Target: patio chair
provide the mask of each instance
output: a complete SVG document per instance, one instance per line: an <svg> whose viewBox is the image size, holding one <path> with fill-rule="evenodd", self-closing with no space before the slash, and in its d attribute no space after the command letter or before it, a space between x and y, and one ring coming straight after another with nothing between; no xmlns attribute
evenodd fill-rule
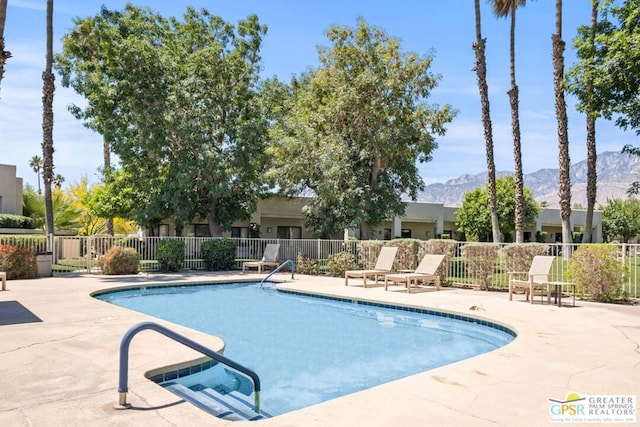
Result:
<svg viewBox="0 0 640 427"><path fill-rule="evenodd" d="M385 290L388 290L389 281L396 284L406 283L407 294L409 293L412 285L417 288L420 281L434 282L437 289L440 290L440 277L437 273L446 255L442 255L426 254L414 272L397 274L390 274L385 276Z"/></svg>
<svg viewBox="0 0 640 427"><path fill-rule="evenodd" d="M251 261L243 262L242 271L244 272L246 268L253 267L257 268L257 272L261 273L264 267L277 267L279 264L277 260L280 244L267 244L264 250L262 259L259 261Z"/></svg>
<svg viewBox="0 0 640 427"><path fill-rule="evenodd" d="M362 278L364 283L362 287L367 288L367 278L374 278L377 285L379 277L382 277L391 272L398 248L396 247L382 247L373 270L349 270L345 271L345 286L347 286L349 278Z"/></svg>
<svg viewBox="0 0 640 427"><path fill-rule="evenodd" d="M517 291L524 290L525 295L527 300L533 303L533 296L536 288L542 288L541 293L542 296L546 295L549 304L551 292L549 283L551 274L551 268L555 257L551 256L535 256L532 261L528 272L508 272L509 290L509 299L511 302L513 293Z"/></svg>

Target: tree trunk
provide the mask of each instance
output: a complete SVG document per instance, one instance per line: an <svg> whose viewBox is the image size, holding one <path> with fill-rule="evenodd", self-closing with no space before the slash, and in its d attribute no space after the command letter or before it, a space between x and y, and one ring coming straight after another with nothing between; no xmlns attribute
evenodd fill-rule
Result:
<svg viewBox="0 0 640 427"><path fill-rule="evenodd" d="M45 196L45 208L46 226L47 234L54 234L54 224L52 200L51 188L53 175L53 110L54 80L55 78L52 72L53 54L53 32L52 27L53 5L53 0L47 0L46 21L46 32L47 36L46 45L46 68L42 75L43 81L43 140L42 144L43 154L43 177ZM48 250L53 249L48 246Z"/></svg>
<svg viewBox="0 0 640 427"><path fill-rule="evenodd" d="M222 232L220 223L218 218L217 211L217 206L218 198L214 196L211 201L211 205L210 212L208 218L208 223L211 237L222 237Z"/></svg>
<svg viewBox="0 0 640 427"><path fill-rule="evenodd" d="M485 51L486 39L483 39L481 33L481 20L479 0L474 0L475 12L475 17L476 39L473 45L473 50L475 51L476 61L475 72L476 70L480 96L483 127L484 131L488 181L487 183L493 242L501 242L499 223L497 211L496 188L496 179L492 132L492 125L490 115L490 107L486 77L486 62Z"/></svg>
<svg viewBox="0 0 640 427"><path fill-rule="evenodd" d="M372 229L371 225L367 222L363 220L360 224L360 240L371 240L372 236Z"/></svg>
<svg viewBox="0 0 640 427"><path fill-rule="evenodd" d="M587 202L587 208L584 233L583 234L582 243L590 243L592 239L593 217L597 192L597 178L596 165L597 161L596 144L596 130L595 125L596 119L589 107L586 112L587 118L586 122L587 137L586 135L587 147L587 186L586 190Z"/></svg>
<svg viewBox="0 0 640 427"><path fill-rule="evenodd" d="M108 180L111 174L110 149L109 143L103 135L103 181ZM114 222L113 218L106 218L106 231L109 236L114 236Z"/></svg>
<svg viewBox="0 0 640 427"><path fill-rule="evenodd" d="M522 164L521 143L521 136L519 122L518 96L519 92L515 76L515 30L517 2L515 2L511 14L510 41L510 64L511 88L508 92L511 110L513 140L514 148L514 161L515 171L514 175L515 183L515 239L516 243L523 243L524 215L524 185Z"/></svg>
<svg viewBox="0 0 640 427"><path fill-rule="evenodd" d="M597 162L596 141L596 115L591 106L587 104L586 113L587 118L586 123L586 128L587 134L586 138L587 146L587 187L586 191L587 201L587 208L585 224L585 229L583 235L582 243L590 243L592 239L593 215L597 194L597 175L596 166ZM592 4L592 10L590 34L590 46L592 50L592 55L595 55L595 34L596 30L599 5L599 1L594 0ZM593 92L592 75L590 72L587 78L586 87L587 95L590 99Z"/></svg>
<svg viewBox="0 0 640 427"><path fill-rule="evenodd" d="M568 123L564 93L564 52L565 44L562 38L562 0L556 0L556 32L552 37L552 51L554 74L555 105L556 111L559 154L559 193L562 228L563 248L563 256L566 257L570 256L573 240L570 218L571 212L571 194L570 171L569 144L567 129Z"/></svg>

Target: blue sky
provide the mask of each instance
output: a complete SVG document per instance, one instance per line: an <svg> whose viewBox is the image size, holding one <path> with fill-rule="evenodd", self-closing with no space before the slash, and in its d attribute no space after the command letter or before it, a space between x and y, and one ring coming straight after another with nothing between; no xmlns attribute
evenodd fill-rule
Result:
<svg viewBox="0 0 640 427"><path fill-rule="evenodd" d="M403 50L435 55L431 70L443 77L428 102L442 105L448 103L458 110L458 115L448 127L447 135L438 139L439 147L433 152L433 161L420 166L422 178L428 184L486 170L483 131L480 119L480 105L471 46L475 36L473 0L436 1L414 0L334 0L314 1L274 0L164 1L132 1L135 6L152 8L165 16L182 16L187 5L205 9L234 23L254 12L269 29L262 50L264 77L277 76L284 81L318 64L316 46L328 46L325 30L334 24L355 26L358 16L399 39ZM17 174L26 182L36 187L36 175L27 164L33 155L41 155L42 87L41 75L45 64L45 0L9 0L5 33L6 49L12 52L0 88L0 163L17 165ZM520 92L520 116L524 173L544 168L557 168L557 140L551 56L551 35L554 31L554 0L539 0L519 9L517 14L516 77ZM507 92L509 85L509 20L494 17L487 2L481 0L483 36L487 38L488 77L494 138L495 161L498 170L514 170L510 115ZM91 183L98 182L102 156L100 136L82 126L65 108L71 103L81 103L82 99L71 90L61 87L58 77L54 101L54 161L56 172L62 174L68 183L76 183L85 175ZM110 9L121 10L127 1L54 0L54 51L60 51L62 36L72 28L72 18L94 16L103 4ZM569 67L575 59L572 43L577 26L590 23L590 0L573 0L565 3L563 30L567 48L564 60ZM575 110L573 98L567 97L568 107L571 163L586 159L585 118ZM638 140L632 132L624 132L601 119L597 128L597 151L620 151L623 145Z"/></svg>

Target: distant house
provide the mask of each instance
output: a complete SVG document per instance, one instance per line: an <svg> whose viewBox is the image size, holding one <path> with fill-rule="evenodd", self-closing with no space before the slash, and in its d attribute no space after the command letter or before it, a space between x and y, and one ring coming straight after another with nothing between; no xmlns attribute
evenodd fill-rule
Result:
<svg viewBox="0 0 640 427"><path fill-rule="evenodd" d="M241 238L250 237L252 228L259 228L259 238L297 239L314 238L313 231L305 227L305 217L302 210L310 199L302 197L296 198L287 198L274 196L260 201L256 210L249 220L235 222L231 230L222 234L225 236ZM388 240L399 237L425 240L433 238L449 238L461 240L465 237L456 229L456 207L448 207L438 203L416 202L407 202L404 217L398 217L373 227L372 238L380 240ZM550 244L561 240L562 233L560 209L543 208L540 213L535 225L524 232L524 241L535 241L537 234ZM182 236L209 237L209 228L206 220L197 220L184 226ZM586 210L573 209L571 216L572 231L579 233L583 232L586 222ZM592 242L602 242L602 211L595 211L593 219ZM176 234L172 221L166 221L154 230L152 234L159 236L171 236ZM345 236L358 237L358 230L345 230Z"/></svg>
<svg viewBox="0 0 640 427"><path fill-rule="evenodd" d="M16 166L10 165L0 164L0 213L6 214L23 215L23 179L16 176Z"/></svg>

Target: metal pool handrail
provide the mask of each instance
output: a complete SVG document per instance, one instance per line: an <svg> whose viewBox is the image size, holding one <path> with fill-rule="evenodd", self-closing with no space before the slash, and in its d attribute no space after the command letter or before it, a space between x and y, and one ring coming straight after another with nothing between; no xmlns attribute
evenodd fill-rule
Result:
<svg viewBox="0 0 640 427"><path fill-rule="evenodd" d="M285 261L272 271L264 278L261 280L260 285L261 289L263 285L266 280L274 274L283 268L286 264L291 264L292 269L291 270L291 278L294 279L295 268L295 264L293 260L292 259L288 259Z"/></svg>
<svg viewBox="0 0 640 427"><path fill-rule="evenodd" d="M132 406L127 403L128 381L128 352L130 343L133 337L140 331L149 329L160 333L215 360L236 370L250 377L254 385L254 411L260 414L260 380L257 374L252 370L224 356L219 353L204 346L180 334L154 322L141 322L128 330L123 337L120 346L119 377L119 401L115 408L126 409Z"/></svg>

